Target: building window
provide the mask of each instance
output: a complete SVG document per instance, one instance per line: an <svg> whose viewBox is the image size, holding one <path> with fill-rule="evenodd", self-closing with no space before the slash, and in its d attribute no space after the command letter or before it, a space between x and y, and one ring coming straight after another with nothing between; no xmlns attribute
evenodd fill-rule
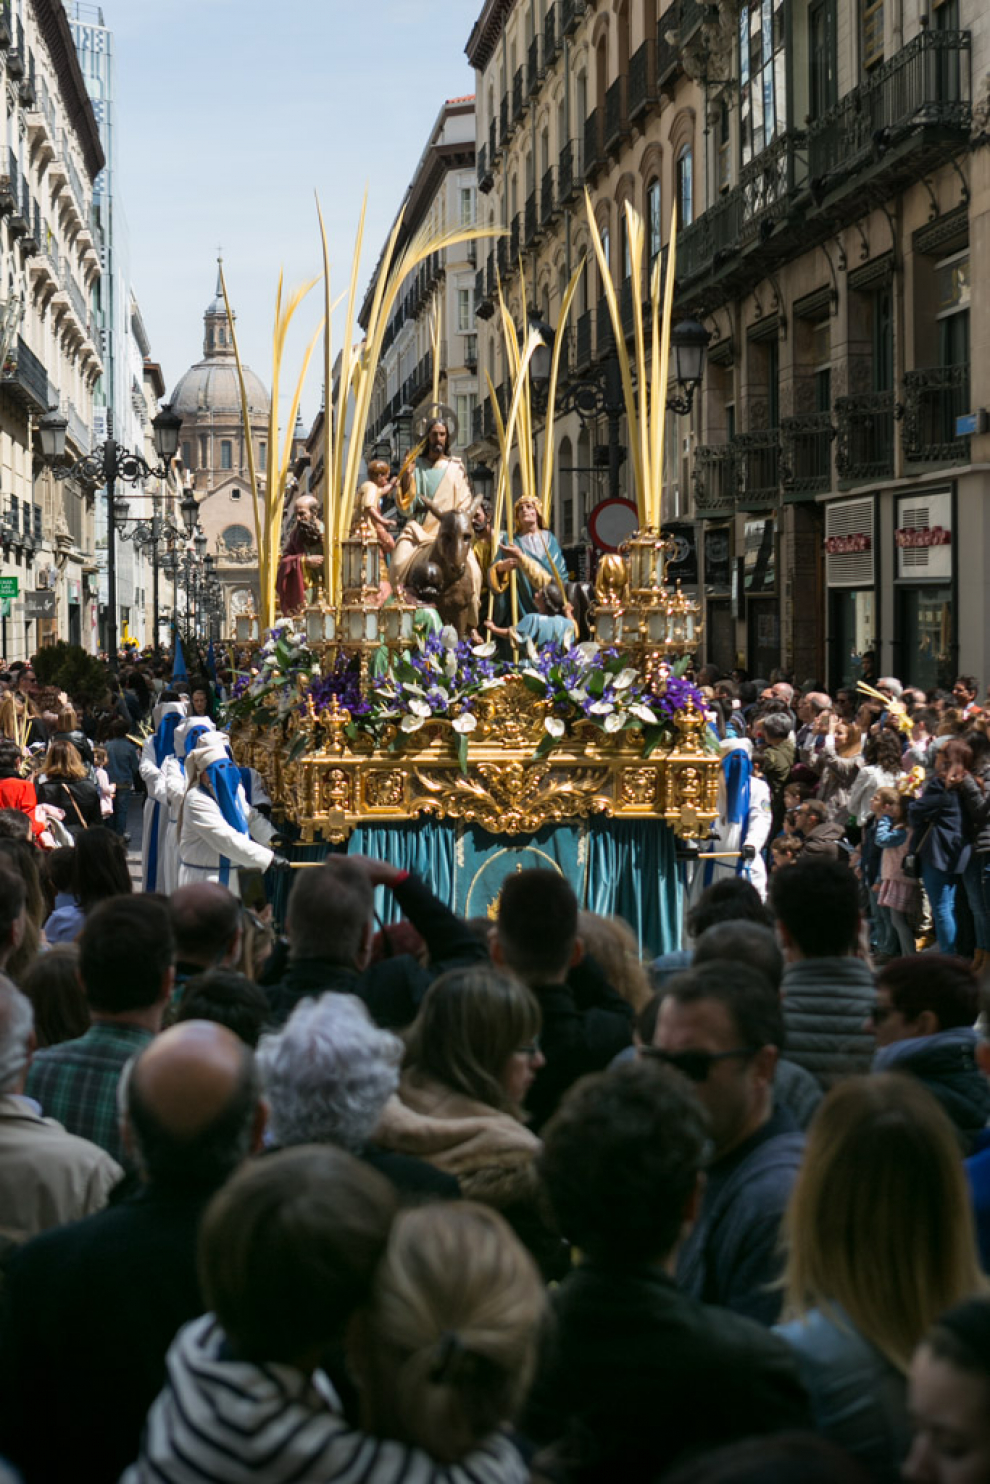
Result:
<svg viewBox="0 0 990 1484"><path fill-rule="evenodd" d="M884 0L861 0L861 25L863 69L867 72L884 60Z"/></svg>
<svg viewBox="0 0 990 1484"><path fill-rule="evenodd" d="M836 27L835 0L814 0L809 9L809 84L810 116L816 120L837 102L837 68L835 31Z"/></svg>
<svg viewBox="0 0 990 1484"><path fill-rule="evenodd" d="M457 289L457 330L462 333L469 332L472 327L472 307L471 303L472 295L471 291L467 289Z"/></svg>
<svg viewBox="0 0 990 1484"><path fill-rule="evenodd" d="M460 443L465 444L471 439L472 419L476 399L473 394L458 394L455 398L455 409L458 425Z"/></svg>
<svg viewBox="0 0 990 1484"><path fill-rule="evenodd" d="M232 440L221 440L221 457L220 466L222 470L228 470L232 469Z"/></svg>
<svg viewBox="0 0 990 1484"><path fill-rule="evenodd" d="M241 498L241 493L240 489L234 488L230 490L229 498L233 501L239 501Z"/></svg>
<svg viewBox="0 0 990 1484"><path fill-rule="evenodd" d="M661 191L659 178L655 178L648 186L646 195L649 262L651 267L661 250L662 231L661 224Z"/></svg>
<svg viewBox="0 0 990 1484"><path fill-rule="evenodd" d="M35 538L39 541L43 540L42 517L42 506L35 504L33 507L33 533Z"/></svg>
<svg viewBox="0 0 990 1484"><path fill-rule="evenodd" d="M627 222L624 207L620 210L620 229L621 263L622 280L625 281L631 278L631 256Z"/></svg>
<svg viewBox="0 0 990 1484"><path fill-rule="evenodd" d="M192 467L192 444L185 440L182 444L182 462L187 469Z"/></svg>
<svg viewBox="0 0 990 1484"><path fill-rule="evenodd" d="M679 226L685 227L693 221L693 154L691 144L682 146L677 158L677 194Z"/></svg>
<svg viewBox="0 0 990 1484"><path fill-rule="evenodd" d="M261 472L265 472L267 467L267 446L265 441L260 441L259 446L258 468Z"/></svg>
<svg viewBox="0 0 990 1484"><path fill-rule="evenodd" d="M742 160L744 164L760 154L786 127L786 63L784 47L784 0L759 0L759 4L741 5L739 23L740 67L740 120Z"/></svg>
<svg viewBox="0 0 990 1484"><path fill-rule="evenodd" d="M243 556L253 549L253 538L250 531L245 526L238 524L232 524L224 529L221 536L222 547L229 553L237 553Z"/></svg>
<svg viewBox="0 0 990 1484"><path fill-rule="evenodd" d="M208 452L208 440L207 435L199 435L199 464L200 468L205 469L209 467Z"/></svg>
<svg viewBox="0 0 990 1484"><path fill-rule="evenodd" d="M461 188L459 192L459 218L461 226L469 226L474 224L475 215L474 192L473 188Z"/></svg>

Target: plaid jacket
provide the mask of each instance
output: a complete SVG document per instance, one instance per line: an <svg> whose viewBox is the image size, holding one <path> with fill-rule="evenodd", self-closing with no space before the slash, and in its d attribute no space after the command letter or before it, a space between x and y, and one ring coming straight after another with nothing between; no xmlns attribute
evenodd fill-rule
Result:
<svg viewBox="0 0 990 1484"><path fill-rule="evenodd" d="M96 1022L81 1037L38 1051L34 1056L25 1091L41 1105L43 1113L58 1120L68 1132L87 1139L104 1149L119 1163L123 1163L123 1151L118 1124L117 1087L121 1072L127 1061L153 1039L153 1034L144 1028L120 1023Z"/></svg>

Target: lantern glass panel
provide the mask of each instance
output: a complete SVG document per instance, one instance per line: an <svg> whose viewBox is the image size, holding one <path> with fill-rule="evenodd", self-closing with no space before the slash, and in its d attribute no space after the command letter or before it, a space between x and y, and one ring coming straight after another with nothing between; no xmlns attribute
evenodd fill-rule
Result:
<svg viewBox="0 0 990 1484"><path fill-rule="evenodd" d="M321 642L323 638L323 615L319 609L312 608L307 611L306 618L306 632L308 642L312 644Z"/></svg>
<svg viewBox="0 0 990 1484"><path fill-rule="evenodd" d="M654 644L662 644L664 640L666 629L665 615L660 608L649 609L647 615L647 633L650 642Z"/></svg>
<svg viewBox="0 0 990 1484"><path fill-rule="evenodd" d="M371 608L366 611L364 616L365 622L364 632L367 640L373 642L377 640L379 636L379 616L380 610L376 608Z"/></svg>
<svg viewBox="0 0 990 1484"><path fill-rule="evenodd" d="M596 635L599 642L609 644L615 641L616 633L616 617L614 613L606 610L600 610L597 614L595 620Z"/></svg>
<svg viewBox="0 0 990 1484"><path fill-rule="evenodd" d="M407 639L411 639L414 634L414 623L415 611L412 607L407 607L402 609L401 616L400 629L402 638Z"/></svg>

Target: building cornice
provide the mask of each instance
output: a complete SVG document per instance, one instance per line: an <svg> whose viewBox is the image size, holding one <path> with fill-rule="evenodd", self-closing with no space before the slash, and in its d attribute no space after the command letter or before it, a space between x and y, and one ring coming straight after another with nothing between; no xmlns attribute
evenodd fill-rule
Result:
<svg viewBox="0 0 990 1484"><path fill-rule="evenodd" d="M492 56L506 20L514 5L516 0L486 0L484 7L472 31L465 49L470 65L478 71L484 70Z"/></svg>
<svg viewBox="0 0 990 1484"><path fill-rule="evenodd" d="M62 0L32 0L36 23L48 49L57 77L67 117L78 137L90 179L94 180L106 163L97 122L83 76L70 26Z"/></svg>

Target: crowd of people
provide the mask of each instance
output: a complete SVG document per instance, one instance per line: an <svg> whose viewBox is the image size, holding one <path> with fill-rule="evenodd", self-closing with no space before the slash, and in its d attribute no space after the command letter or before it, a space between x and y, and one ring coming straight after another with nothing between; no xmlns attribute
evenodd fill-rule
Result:
<svg viewBox="0 0 990 1484"><path fill-rule="evenodd" d="M859 1481L990 1484L990 992L983 981L985 729L974 687L918 699L889 679L864 698L700 674L725 760L714 859L688 862L687 945L647 962L627 924L582 910L569 881L550 869L508 875L493 919L463 920L425 881L382 859L337 852L293 877L282 924L255 894L259 875L286 866L261 780L233 760L212 681L175 681L148 660L96 709L34 694L30 666L0 681L0 1223L0 1481L418 1484L855 1484ZM132 881L124 837L142 832L143 880Z"/></svg>

